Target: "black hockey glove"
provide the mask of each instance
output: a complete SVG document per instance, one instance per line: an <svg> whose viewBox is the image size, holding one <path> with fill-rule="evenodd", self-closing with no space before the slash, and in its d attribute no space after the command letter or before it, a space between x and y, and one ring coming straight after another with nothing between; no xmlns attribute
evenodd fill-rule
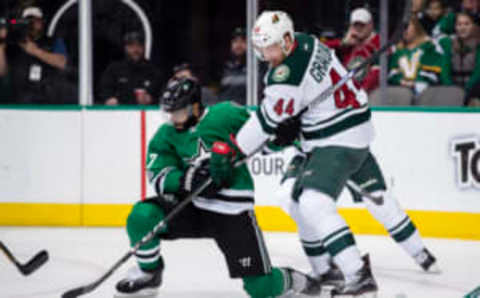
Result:
<svg viewBox="0 0 480 298"><path fill-rule="evenodd" d="M285 147L292 145L294 141L298 138L300 132L301 122L300 117L296 116L284 120L278 124L277 128L275 132L275 137L273 141L273 145Z"/></svg>
<svg viewBox="0 0 480 298"><path fill-rule="evenodd" d="M210 161L206 160L199 165L192 165L188 166L183 175L180 179L180 188L178 193L181 198L184 198L197 189L210 177L209 165ZM218 186L212 182L198 195L206 198L213 197L222 187Z"/></svg>

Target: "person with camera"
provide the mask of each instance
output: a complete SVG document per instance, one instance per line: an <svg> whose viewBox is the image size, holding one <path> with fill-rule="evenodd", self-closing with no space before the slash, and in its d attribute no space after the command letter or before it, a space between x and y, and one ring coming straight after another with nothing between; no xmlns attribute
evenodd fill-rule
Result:
<svg viewBox="0 0 480 298"><path fill-rule="evenodd" d="M113 106L127 104L133 104L148 105L158 103L159 88L162 81L162 77L160 73L153 63L145 59L144 35L140 32L136 31L132 31L125 34L124 39L125 59L123 60L114 62L107 67L101 78L98 94L99 99L102 104Z"/></svg>
<svg viewBox="0 0 480 298"><path fill-rule="evenodd" d="M28 7L23 10L20 19L7 20L7 26L4 26L3 34L7 36L3 38L2 47L6 49L6 68L10 77L13 91L12 100L16 103L27 103L31 104L50 103L57 103L57 97L62 97L62 92L58 93L58 88L65 88L60 84L67 83L60 79L61 73L67 68L67 60L66 47L62 38L50 38L45 35L45 23L42 10L38 7Z"/></svg>

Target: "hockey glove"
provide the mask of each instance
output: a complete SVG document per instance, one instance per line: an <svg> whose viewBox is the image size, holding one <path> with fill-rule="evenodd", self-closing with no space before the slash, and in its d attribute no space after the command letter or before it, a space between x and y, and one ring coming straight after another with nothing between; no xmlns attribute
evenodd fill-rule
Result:
<svg viewBox="0 0 480 298"><path fill-rule="evenodd" d="M233 168L234 159L236 155L236 150L232 148L229 144L224 142L218 141L213 144L211 153L210 166L210 172L212 179L217 186L225 187L230 185L232 180L234 166Z"/></svg>
<svg viewBox="0 0 480 298"><path fill-rule="evenodd" d="M284 147L292 145L294 141L298 138L300 132L301 122L300 118L296 116L285 119L279 123L275 132L275 138L272 143L277 146L281 146Z"/></svg>
<svg viewBox="0 0 480 298"><path fill-rule="evenodd" d="M180 188L178 194L181 198L185 198L187 196L192 192L198 189L210 176L209 166L210 160L205 160L199 165L192 165L188 166L183 175L180 179ZM206 198L215 196L221 187L212 182L198 195Z"/></svg>

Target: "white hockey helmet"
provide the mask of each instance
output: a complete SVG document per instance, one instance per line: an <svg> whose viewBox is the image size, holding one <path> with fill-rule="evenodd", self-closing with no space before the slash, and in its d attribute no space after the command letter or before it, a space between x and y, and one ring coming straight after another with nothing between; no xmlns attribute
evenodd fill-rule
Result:
<svg viewBox="0 0 480 298"><path fill-rule="evenodd" d="M289 53L285 47L284 35L289 34L293 42L294 38L294 27L293 22L287 13L282 11L264 11L256 20L252 32L252 40L256 54L259 59L264 60L262 53L257 49L267 47L276 43L280 44L285 54L288 55Z"/></svg>

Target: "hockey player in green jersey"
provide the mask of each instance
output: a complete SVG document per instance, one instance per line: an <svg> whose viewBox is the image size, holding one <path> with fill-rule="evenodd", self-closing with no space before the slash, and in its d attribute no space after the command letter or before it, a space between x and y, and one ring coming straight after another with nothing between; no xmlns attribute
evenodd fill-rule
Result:
<svg viewBox="0 0 480 298"><path fill-rule="evenodd" d="M136 254L138 266L131 269L125 278L117 282L117 297L140 297L155 294L161 284L164 262L160 252L160 242L164 240L183 238L213 238L225 257L231 278L242 278L245 291L254 298L284 297L291 294L302 293L308 296L318 295L321 290L320 284L308 276L291 268L279 268L271 266L269 256L253 210L254 200L253 181L246 165L232 169L223 162L232 158L228 143L231 134L236 134L249 117L249 113L246 108L227 102L204 108L201 102L200 87L196 82L188 79L170 82L164 91L161 100L162 109L169 114L171 122L162 125L151 140L148 147L147 168L149 179L158 194L158 199L143 201L135 204L127 220L127 232L132 246L136 243L166 216L178 201L184 198L210 177L229 177L221 180L216 179L173 219L167 225L153 241L140 247ZM210 174L210 167L217 172Z"/></svg>

